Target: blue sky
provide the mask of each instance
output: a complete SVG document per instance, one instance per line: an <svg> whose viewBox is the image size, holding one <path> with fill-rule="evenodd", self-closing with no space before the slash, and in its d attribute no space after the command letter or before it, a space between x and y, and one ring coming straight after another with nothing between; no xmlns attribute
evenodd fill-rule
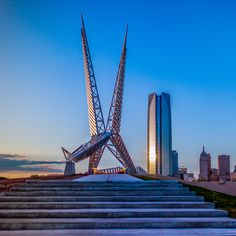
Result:
<svg viewBox="0 0 236 236"><path fill-rule="evenodd" d="M129 27L127 47L128 51L122 124L121 133L136 165L146 166L146 142L147 102L148 94L154 92L160 93L163 91L171 94L172 104L173 148L179 152L180 165L186 165L190 170L198 174L198 159L203 143L206 147L206 151L211 153L213 166L216 166L217 154L231 154L231 170L236 162L235 138L236 128L235 123L236 111L235 107L236 97L236 26L236 1L130 1L61 1L49 0L33 1L27 0L13 1L1 0L0 6L0 154L22 155L36 161L63 161L60 145L72 150L89 139L85 85L82 56L80 28L80 13L83 13L99 91L105 117L107 116L118 65L126 23ZM107 154L100 163L102 167L117 165L113 157ZM86 161L77 165L78 171L83 170L88 166Z"/></svg>

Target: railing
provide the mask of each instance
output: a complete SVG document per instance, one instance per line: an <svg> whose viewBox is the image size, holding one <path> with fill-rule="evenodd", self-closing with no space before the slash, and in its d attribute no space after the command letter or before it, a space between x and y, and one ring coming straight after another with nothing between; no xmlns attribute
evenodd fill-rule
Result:
<svg viewBox="0 0 236 236"><path fill-rule="evenodd" d="M126 172L126 168L118 167L115 167L111 168L101 169L93 168L93 174L125 174Z"/></svg>

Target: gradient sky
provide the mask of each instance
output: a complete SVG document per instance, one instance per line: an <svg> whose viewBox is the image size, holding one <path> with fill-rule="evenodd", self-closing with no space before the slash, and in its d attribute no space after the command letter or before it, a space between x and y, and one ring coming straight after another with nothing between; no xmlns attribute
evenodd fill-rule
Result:
<svg viewBox="0 0 236 236"><path fill-rule="evenodd" d="M121 133L135 164L146 168L146 146L147 106L148 94L152 92L160 93L163 91L171 94L172 104L173 148L179 152L179 163L188 167L189 171L198 172L198 160L204 143L207 152L211 153L213 166L216 166L217 154L227 154L231 156L231 171L236 163L235 123L236 112L236 1L167 1L146 0L126 1L91 1L87 0L73 1L62 1L0 0L0 153L18 156L22 155L33 161L63 161L60 145L72 150L89 139L85 85L82 56L80 28L81 26L80 13L83 12L98 87L105 117L107 116L118 66L125 29L127 22L129 26L127 47L128 51L123 112ZM114 166L118 162L108 153L101 161L101 167ZM87 161L77 164L78 171L87 169ZM0 172L4 171L0 166Z"/></svg>

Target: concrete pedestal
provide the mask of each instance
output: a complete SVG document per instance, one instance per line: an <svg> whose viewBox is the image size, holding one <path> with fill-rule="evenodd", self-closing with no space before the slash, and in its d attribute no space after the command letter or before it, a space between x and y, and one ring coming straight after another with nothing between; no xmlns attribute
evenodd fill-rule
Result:
<svg viewBox="0 0 236 236"><path fill-rule="evenodd" d="M66 176L70 176L75 174L75 163L71 161L66 161L66 164L64 174Z"/></svg>

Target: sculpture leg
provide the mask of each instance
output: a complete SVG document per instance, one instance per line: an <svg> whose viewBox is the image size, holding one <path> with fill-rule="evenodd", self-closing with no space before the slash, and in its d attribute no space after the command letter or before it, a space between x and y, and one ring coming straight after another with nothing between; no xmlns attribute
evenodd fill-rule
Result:
<svg viewBox="0 0 236 236"><path fill-rule="evenodd" d="M70 176L75 174L75 163L71 161L66 161L66 167L65 165L64 175L66 176Z"/></svg>
<svg viewBox="0 0 236 236"><path fill-rule="evenodd" d="M98 167L99 161L100 163L100 160L105 148L105 144L104 146L97 150L94 154L89 157L89 165L88 172L91 174L93 174L93 169Z"/></svg>

